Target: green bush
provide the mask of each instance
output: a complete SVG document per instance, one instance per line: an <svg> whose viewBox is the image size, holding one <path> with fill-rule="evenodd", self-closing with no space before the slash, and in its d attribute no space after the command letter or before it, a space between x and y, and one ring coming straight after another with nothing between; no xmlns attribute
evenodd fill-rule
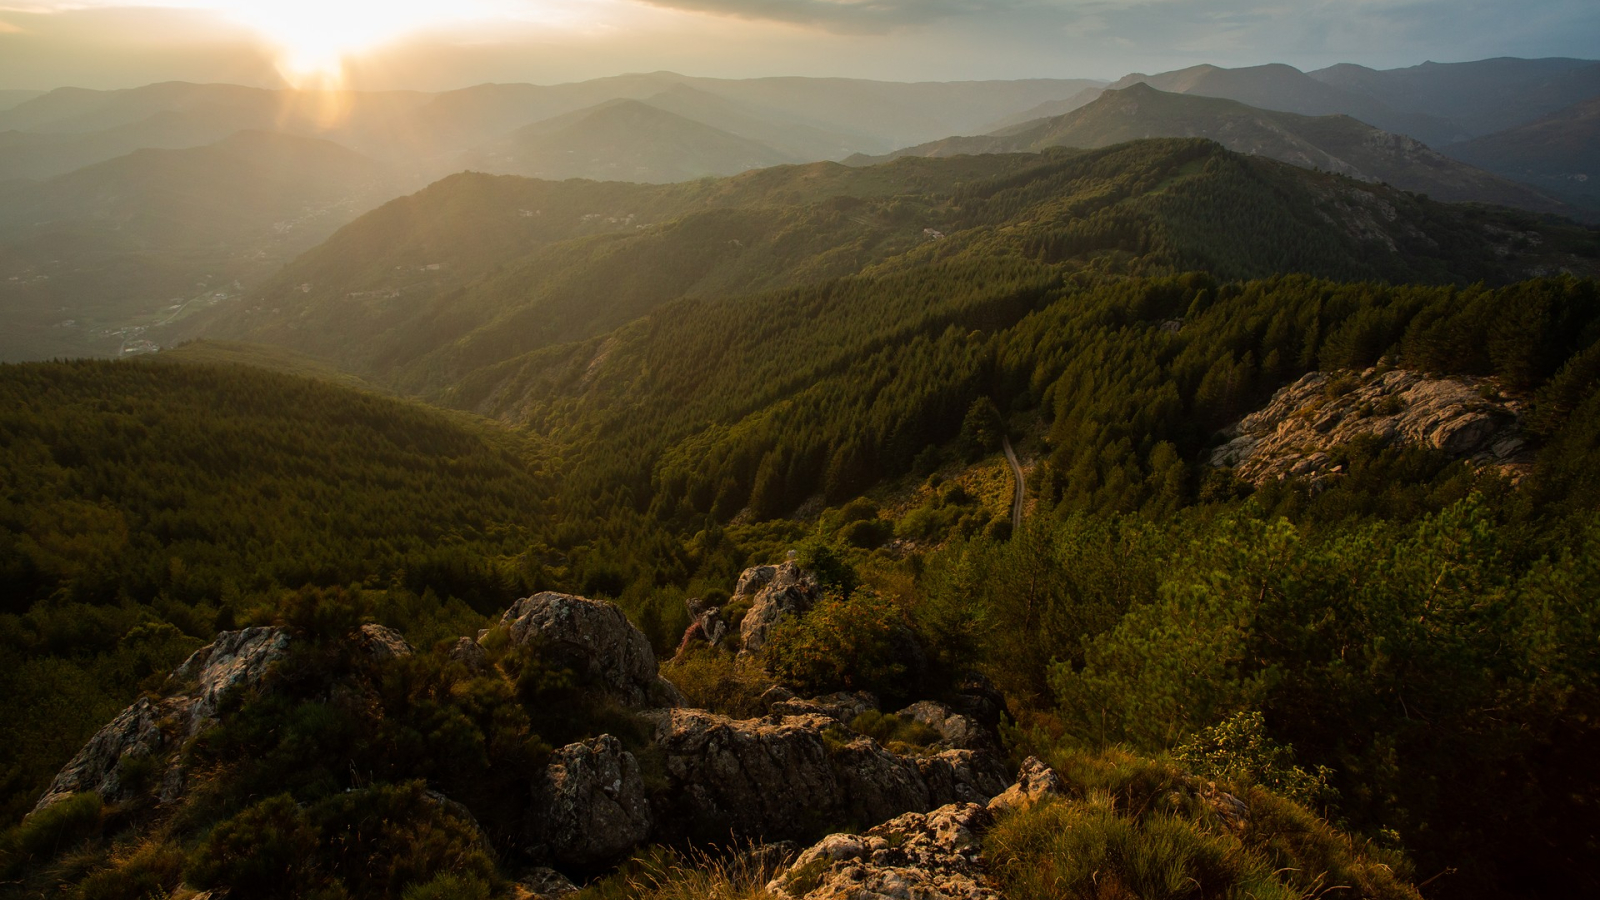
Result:
<svg viewBox="0 0 1600 900"><path fill-rule="evenodd" d="M0 837L0 871L13 878L25 866L36 865L84 841L99 836L103 821L102 801L97 793L83 792L74 795L32 815Z"/></svg>
<svg viewBox="0 0 1600 900"><path fill-rule="evenodd" d="M907 752L926 749L937 743L942 737L938 732L917 720L884 713L874 710L868 710L855 718L850 724L852 730L872 738L884 746L896 752Z"/></svg>
<svg viewBox="0 0 1600 900"><path fill-rule="evenodd" d="M811 695L843 690L870 690L885 698L905 696L918 672L914 671L917 647L899 609L875 593L864 589L846 596L830 592L804 615L782 622L773 630L764 649L765 666L781 682L804 695Z"/></svg>
<svg viewBox="0 0 1600 900"><path fill-rule="evenodd" d="M1244 786L1261 785L1277 794L1313 808L1322 808L1337 801L1337 793L1327 781L1331 771L1321 766L1310 772L1295 763L1293 748L1274 741L1267 732L1264 718L1259 711L1249 710L1238 714L1216 725L1204 729L1173 750L1173 756L1197 776Z"/></svg>
<svg viewBox="0 0 1600 900"><path fill-rule="evenodd" d="M421 781L399 786L381 786L339 794L303 808L286 794L265 800L217 826L192 855L185 876L190 885L207 889L227 889L229 896L243 899L293 896L389 898L414 885L424 885L442 874L452 874L469 881L490 882L497 877L494 864L472 825L429 794Z"/></svg>
<svg viewBox="0 0 1600 900"><path fill-rule="evenodd" d="M771 685L770 681L739 665L734 655L702 646L695 647L661 667L661 674L679 688L689 705L738 718L747 718L761 715L766 711L758 698Z"/></svg>

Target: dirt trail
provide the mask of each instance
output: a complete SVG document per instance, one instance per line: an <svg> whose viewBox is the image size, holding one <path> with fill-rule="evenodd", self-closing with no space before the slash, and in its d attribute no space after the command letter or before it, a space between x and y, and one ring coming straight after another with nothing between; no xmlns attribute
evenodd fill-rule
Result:
<svg viewBox="0 0 1600 900"><path fill-rule="evenodd" d="M1003 437L1003 449L1015 480L1016 488L1012 508L1012 522L1014 530L1021 528L1025 496L1025 477L1008 437Z"/></svg>

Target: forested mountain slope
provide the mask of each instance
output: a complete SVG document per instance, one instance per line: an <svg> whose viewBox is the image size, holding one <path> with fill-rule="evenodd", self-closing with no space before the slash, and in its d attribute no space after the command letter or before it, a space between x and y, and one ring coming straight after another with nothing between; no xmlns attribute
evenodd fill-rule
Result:
<svg viewBox="0 0 1600 900"><path fill-rule="evenodd" d="M258 605L275 606L285 586L373 584L418 597L429 588L451 598L456 618L509 601L519 585L518 561L534 540L534 523L548 501L551 484L523 442L499 431L415 405L243 366L88 361L0 367L0 576L5 606L0 612L0 669L9 739L0 750L0 775L7 818L17 817L33 803L27 796L152 674L165 672L214 633Z"/></svg>
<svg viewBox="0 0 1600 900"><path fill-rule="evenodd" d="M212 311L177 334L269 341L333 360L352 371L421 393L447 388L478 370L558 342L601 334L676 298L729 296L855 275L918 271L947 260L1094 271L1155 273L1203 268L1229 278L1300 272L1352 279L1502 281L1530 271L1586 267L1593 238L1581 229L1500 211L1443 205L1385 187L1233 154L1208 141L1143 141L1091 152L904 160L864 169L828 164L772 169L714 182L653 188L615 184L545 183L461 175L377 210L307 254L261 291Z"/></svg>

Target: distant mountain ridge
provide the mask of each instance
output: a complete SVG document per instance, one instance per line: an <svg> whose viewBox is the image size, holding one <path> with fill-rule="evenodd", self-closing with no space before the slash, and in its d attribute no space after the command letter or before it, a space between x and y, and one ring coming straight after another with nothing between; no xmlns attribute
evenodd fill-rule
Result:
<svg viewBox="0 0 1600 900"><path fill-rule="evenodd" d="M1558 111L1533 122L1451 146L1448 150L1450 155L1504 176L1539 186L1559 196L1600 209L1600 95Z"/></svg>
<svg viewBox="0 0 1600 900"><path fill-rule="evenodd" d="M1600 61L1564 58L1533 59L1498 58L1464 63L1425 63L1412 67L1380 71L1347 63L1308 73L1309 77L1324 83L1377 98L1398 109L1415 112L1423 111L1452 120L1469 136L1480 136L1524 124L1584 99L1600 95Z"/></svg>
<svg viewBox="0 0 1600 900"><path fill-rule="evenodd" d="M1098 99L1068 114L1010 128L991 136L953 138L900 151L893 155L944 156L975 153L1036 152L1052 147L1101 148L1133 139L1161 137L1201 137L1214 140L1235 151L1279 160L1305 168L1318 169L1425 193L1439 200L1484 202L1568 215L1578 212L1540 192L1454 160L1409 137L1388 133L1345 115L1309 117L1259 109L1232 100L1160 91L1142 81L1120 89L1108 89Z"/></svg>
<svg viewBox="0 0 1600 900"><path fill-rule="evenodd" d="M768 145L735 135L636 100L616 100L553 120L525 126L503 139L463 158L461 168L503 174L512 174L556 180L579 177L601 180L654 183L683 181L708 176L724 175L798 161Z"/></svg>

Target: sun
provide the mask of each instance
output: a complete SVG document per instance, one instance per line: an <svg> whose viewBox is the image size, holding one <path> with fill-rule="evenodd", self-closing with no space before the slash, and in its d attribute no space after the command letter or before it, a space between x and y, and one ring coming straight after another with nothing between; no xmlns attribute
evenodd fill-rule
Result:
<svg viewBox="0 0 1600 900"><path fill-rule="evenodd" d="M292 86L304 88L337 88L342 84L345 61L351 56L380 47L386 43L439 26L469 19L486 12L487 3L464 0L446 3L415 0L224 0L223 12L256 31L277 50L279 72Z"/></svg>

